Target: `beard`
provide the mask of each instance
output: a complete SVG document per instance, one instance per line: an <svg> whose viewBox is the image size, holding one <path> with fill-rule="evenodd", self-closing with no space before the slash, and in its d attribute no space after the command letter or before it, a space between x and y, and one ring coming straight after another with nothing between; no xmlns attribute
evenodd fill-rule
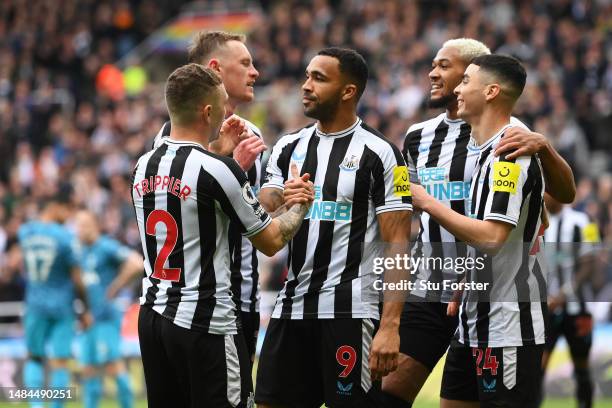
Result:
<svg viewBox="0 0 612 408"><path fill-rule="evenodd" d="M428 101L428 107L431 108L447 108L452 102L456 101L456 95L455 95L451 93L443 96L435 100L430 97Z"/></svg>
<svg viewBox="0 0 612 408"><path fill-rule="evenodd" d="M331 97L327 100L323 102L316 101L312 101L313 106L309 108L304 107L304 112L305 116L321 121L327 121L332 119L335 117L339 107L340 101L340 96L339 93L336 97Z"/></svg>

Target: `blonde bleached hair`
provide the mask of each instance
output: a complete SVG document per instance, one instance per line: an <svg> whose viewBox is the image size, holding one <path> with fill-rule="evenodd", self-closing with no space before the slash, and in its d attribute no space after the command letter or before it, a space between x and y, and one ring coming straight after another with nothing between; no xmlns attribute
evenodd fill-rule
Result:
<svg viewBox="0 0 612 408"><path fill-rule="evenodd" d="M459 51L460 57L467 65L475 58L483 55L487 55L491 54L490 49L483 43L474 39L468 38L458 38L446 41L443 45L443 47L451 47L456 49Z"/></svg>

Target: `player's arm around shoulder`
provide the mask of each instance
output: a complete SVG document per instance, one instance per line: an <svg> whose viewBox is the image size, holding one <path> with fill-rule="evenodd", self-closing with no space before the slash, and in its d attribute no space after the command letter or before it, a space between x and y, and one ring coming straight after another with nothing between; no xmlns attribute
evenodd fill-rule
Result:
<svg viewBox="0 0 612 408"><path fill-rule="evenodd" d="M559 202L567 204L573 202L576 194L576 189L574 177L571 167L555 149L547 137L539 133L530 131L527 127L517 120L513 127L511 127L505 132L504 136L496 148L495 154L500 155L505 154L508 159L515 159L521 156L529 156L537 154L540 159L546 182L546 191Z"/></svg>

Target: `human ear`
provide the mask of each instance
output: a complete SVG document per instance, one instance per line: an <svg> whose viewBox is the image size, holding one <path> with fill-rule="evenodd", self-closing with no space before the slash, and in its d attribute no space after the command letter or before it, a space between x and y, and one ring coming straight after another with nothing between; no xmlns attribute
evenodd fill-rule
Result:
<svg viewBox="0 0 612 408"><path fill-rule="evenodd" d="M346 101L352 98L356 95L357 91L357 87L353 84L349 84L344 87L344 89L342 95L342 101Z"/></svg>
<svg viewBox="0 0 612 408"><path fill-rule="evenodd" d="M202 109L202 113L203 119L206 124L209 124L211 120L212 109L212 105L208 104L206 105L204 105Z"/></svg>
<svg viewBox="0 0 612 408"><path fill-rule="evenodd" d="M499 84L495 83L486 86L484 91L485 97L486 100L489 101L493 99L498 96L501 92L501 88Z"/></svg>
<svg viewBox="0 0 612 408"><path fill-rule="evenodd" d="M220 68L220 63L218 59L214 58L208 61L207 67L210 68L216 72L219 73L221 69Z"/></svg>

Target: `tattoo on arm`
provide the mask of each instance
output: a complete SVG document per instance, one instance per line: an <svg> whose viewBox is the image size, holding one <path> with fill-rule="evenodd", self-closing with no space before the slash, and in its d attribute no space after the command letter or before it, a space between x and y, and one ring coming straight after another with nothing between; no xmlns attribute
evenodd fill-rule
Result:
<svg viewBox="0 0 612 408"><path fill-rule="evenodd" d="M271 188L264 194L260 194L260 202L266 211L275 217L274 213L282 207L284 203L284 199L282 190Z"/></svg>
<svg viewBox="0 0 612 408"><path fill-rule="evenodd" d="M304 218L308 211L309 207L305 205L301 204L296 204L291 207L288 211L281 215L276 218L279 222L279 229L281 233L282 240L284 244L288 243L293 237L297 231L300 227Z"/></svg>
<svg viewBox="0 0 612 408"><path fill-rule="evenodd" d="M287 212L286 206L284 204L279 207L273 212L270 212L269 215L273 218L277 218L281 215Z"/></svg>

